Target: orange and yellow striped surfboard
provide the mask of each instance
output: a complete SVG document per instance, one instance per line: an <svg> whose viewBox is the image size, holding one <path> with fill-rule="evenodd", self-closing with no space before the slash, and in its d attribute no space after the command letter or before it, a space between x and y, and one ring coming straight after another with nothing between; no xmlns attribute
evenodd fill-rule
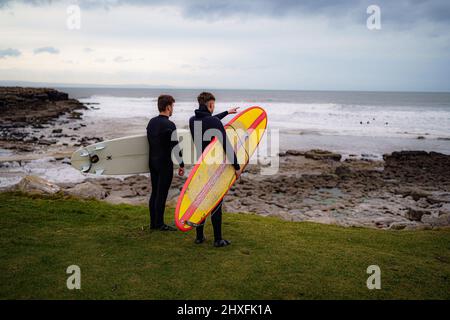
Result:
<svg viewBox="0 0 450 320"><path fill-rule="evenodd" d="M236 180L234 167L226 161L225 153L220 141L215 137L204 151L196 163L183 187L176 206L175 215L175 222L177 227L182 231L188 231L200 224L205 220L214 208L223 198ZM267 115L264 109L257 106L253 106L244 110L235 116L225 127L228 136L233 146L242 169L247 165L262 138L267 126Z"/></svg>

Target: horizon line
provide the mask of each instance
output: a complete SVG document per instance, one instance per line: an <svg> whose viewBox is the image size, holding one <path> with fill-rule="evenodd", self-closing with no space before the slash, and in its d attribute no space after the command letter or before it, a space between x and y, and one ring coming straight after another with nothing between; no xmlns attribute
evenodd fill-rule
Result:
<svg viewBox="0 0 450 320"><path fill-rule="evenodd" d="M189 90L215 90L238 91L287 91L320 92L363 92L386 93L440 93L449 94L450 91L432 90L425 90L421 91L411 90L383 90L377 89L371 90L363 89L274 89L252 88L206 87L178 87L170 85L160 84L162 85L132 84L98 84L80 83L82 84L74 83L43 82L14 80L0 80L0 87L6 87L11 86L24 87L28 86L33 87L43 87L66 88L74 88L93 89L97 88L102 89L147 89Z"/></svg>

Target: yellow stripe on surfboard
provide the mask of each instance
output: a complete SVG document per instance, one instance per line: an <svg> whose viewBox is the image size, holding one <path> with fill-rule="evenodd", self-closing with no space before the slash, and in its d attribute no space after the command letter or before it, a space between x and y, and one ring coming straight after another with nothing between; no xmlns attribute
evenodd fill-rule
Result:
<svg viewBox="0 0 450 320"><path fill-rule="evenodd" d="M235 170L231 164L222 165L225 158L223 148L218 140L205 151L188 179L179 198L175 214L175 220L179 228L184 232L193 228L181 220L192 204L196 209L188 221L192 223L197 224L204 220L214 207L224 196L235 180ZM253 153L256 151L257 146L263 135L267 124L267 119L265 111L258 107L252 107L242 112L232 120L226 127L227 136L235 147L236 153L241 167L245 167ZM260 122L254 129L249 130L258 118Z"/></svg>

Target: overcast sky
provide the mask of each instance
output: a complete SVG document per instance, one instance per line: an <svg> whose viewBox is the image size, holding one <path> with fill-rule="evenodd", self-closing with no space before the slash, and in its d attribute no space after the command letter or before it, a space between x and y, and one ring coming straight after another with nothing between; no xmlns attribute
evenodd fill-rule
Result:
<svg viewBox="0 0 450 320"><path fill-rule="evenodd" d="M274 1L216 0L141 1L137 0L23 1L0 1L0 80L7 80L66 83L146 85L194 88L233 88L326 90L450 91L450 0L347 1L339 0ZM381 8L381 30L369 30L366 25L367 7L373 3ZM68 18L74 17L66 11L71 4L78 4L81 9L81 29L71 29L67 27Z"/></svg>

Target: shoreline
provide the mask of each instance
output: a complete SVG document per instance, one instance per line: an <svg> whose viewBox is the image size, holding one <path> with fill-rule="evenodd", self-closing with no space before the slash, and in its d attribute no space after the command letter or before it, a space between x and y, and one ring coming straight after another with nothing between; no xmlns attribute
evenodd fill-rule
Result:
<svg viewBox="0 0 450 320"><path fill-rule="evenodd" d="M280 167L277 175L265 176L260 174L261 166L249 165L246 172L225 197L225 211L232 212L254 213L264 216L276 216L288 221L308 221L346 226L359 226L386 229L423 229L450 225L450 156L434 152L414 151L395 152L383 155L384 160L370 154L360 154L348 155L330 152L326 153L285 149L280 155ZM3 191L16 189L29 192L35 182L44 186L47 182L55 190L82 198L94 198L112 203L147 204L150 191L148 174L119 177L102 177L84 176L70 166L69 154L79 147L107 139L113 131L103 130L100 136L98 127L118 129L110 125L113 121L107 119L95 120L90 112L95 112L97 104L82 103L52 89L21 89L38 96L28 96L29 101L23 104L16 116L1 125L0 149L10 150L4 155L0 154L0 186ZM175 175L170 192L167 205L173 208L186 177L180 178ZM50 182L34 181L33 175L39 176ZM26 107L32 112L29 117L22 118ZM36 100L40 108L36 112ZM5 113L0 113L0 118L5 117ZM3 135L6 129L9 135Z"/></svg>

